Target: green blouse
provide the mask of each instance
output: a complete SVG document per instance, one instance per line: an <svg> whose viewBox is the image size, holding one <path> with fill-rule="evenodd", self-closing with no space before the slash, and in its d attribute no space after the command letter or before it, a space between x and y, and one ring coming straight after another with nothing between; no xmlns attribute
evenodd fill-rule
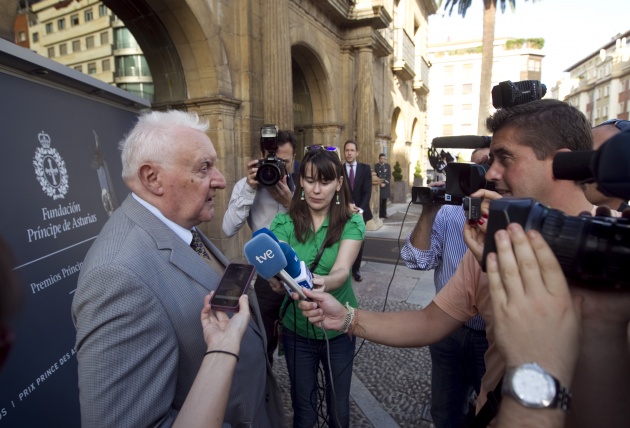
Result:
<svg viewBox="0 0 630 428"><path fill-rule="evenodd" d="M318 231L304 243L299 242L296 237L293 223L288 213L279 213L271 224L270 228L280 241L286 242L293 248L300 259L304 261L307 267L313 262L326 236L329 220L327 216ZM354 213L344 226L340 241L325 249L319 262L313 274L326 275L330 272L336 260L341 240L349 239L354 240L363 240L365 235L365 224L361 216ZM310 323L302 314L301 310L296 306L289 306L283 319L283 327L295 332L301 336L311 338L324 339L323 330ZM348 303L353 307L358 307L358 303L352 288L351 274L349 269L347 278L341 287L330 293L342 304ZM329 339L337 336L341 333L334 331L326 331ZM286 296L285 301L290 298Z"/></svg>

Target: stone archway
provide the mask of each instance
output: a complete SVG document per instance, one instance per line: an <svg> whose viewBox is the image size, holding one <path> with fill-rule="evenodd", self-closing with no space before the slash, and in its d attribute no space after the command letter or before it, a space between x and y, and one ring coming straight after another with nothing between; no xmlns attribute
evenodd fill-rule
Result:
<svg viewBox="0 0 630 428"><path fill-rule="evenodd" d="M303 135L302 140L304 145L313 144L336 145L340 144L339 138L341 131L338 123L334 120L335 116L331 97L332 91L328 73L320 56L308 44L301 43L291 46L292 60L299 73L293 75L294 99L294 107L307 108L310 104L310 112L303 112L299 115L294 115L294 126L296 131ZM310 124L303 121L311 119ZM303 146L297 149L303 151Z"/></svg>
<svg viewBox="0 0 630 428"><path fill-rule="evenodd" d="M225 61L220 60L226 57L225 47L219 35L216 19L210 5L205 2L174 0L103 0L106 6L112 10L127 26L141 46L150 68L155 86L155 107L177 106L189 99L205 98L209 94L220 94L232 96L233 91L231 73Z"/></svg>

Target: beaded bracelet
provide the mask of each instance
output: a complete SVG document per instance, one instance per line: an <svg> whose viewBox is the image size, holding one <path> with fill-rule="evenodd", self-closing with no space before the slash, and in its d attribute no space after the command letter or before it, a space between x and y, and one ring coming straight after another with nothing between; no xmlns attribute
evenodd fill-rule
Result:
<svg viewBox="0 0 630 428"><path fill-rule="evenodd" d="M344 305L348 311L345 318L344 323L340 331L342 333L348 333L349 329L352 324L354 317L355 312L353 307L350 306L348 302Z"/></svg>
<svg viewBox="0 0 630 428"><path fill-rule="evenodd" d="M228 351L220 350L213 350L205 352L204 356L206 356L213 353L220 353L230 355L235 357L237 361L238 364L239 360L239 356L236 354Z"/></svg>

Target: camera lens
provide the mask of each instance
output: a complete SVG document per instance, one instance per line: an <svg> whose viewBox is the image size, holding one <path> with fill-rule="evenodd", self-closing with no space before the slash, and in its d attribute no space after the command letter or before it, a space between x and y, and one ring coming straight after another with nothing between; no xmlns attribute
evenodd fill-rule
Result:
<svg viewBox="0 0 630 428"><path fill-rule="evenodd" d="M280 169L277 165L266 163L259 167L257 173L256 178L259 183L264 186L272 186L279 182L282 176Z"/></svg>
<svg viewBox="0 0 630 428"><path fill-rule="evenodd" d="M494 234L497 230L506 228L509 223L518 223L526 230L538 230L553 252L566 275L578 279L585 284L591 283L598 286L629 284L630 266L627 262L630 245L630 220L623 218L581 216L576 217L570 216L558 210L549 208L531 199L523 198L504 198L492 201L490 212L482 265L485 271L485 262L487 254L496 251Z"/></svg>

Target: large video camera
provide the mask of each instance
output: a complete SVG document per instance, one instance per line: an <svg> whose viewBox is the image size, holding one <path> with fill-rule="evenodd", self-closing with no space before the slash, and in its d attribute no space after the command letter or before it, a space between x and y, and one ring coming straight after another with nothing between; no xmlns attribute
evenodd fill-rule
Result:
<svg viewBox="0 0 630 428"><path fill-rule="evenodd" d="M286 175L286 171L284 161L275 156L278 146L278 129L276 125L263 125L261 129L261 137L260 141L261 149L265 157L258 162L258 169L256 175L256 180L262 185L268 187L274 186Z"/></svg>
<svg viewBox="0 0 630 428"><path fill-rule="evenodd" d="M487 254L496 251L494 236L496 231L506 228L509 223L518 223L526 230L538 230L553 250L566 276L584 281L597 280L597 286L629 287L630 283L630 219L622 218L581 216L573 217L545 206L531 199L506 197L491 202L482 263L485 271ZM619 197L625 200L630 199L630 170L626 167L630 162L630 131L625 131L615 135L601 146L598 151L590 151L559 153L554 157L553 168L555 178L597 182L599 190L611 196Z"/></svg>
<svg viewBox="0 0 630 428"><path fill-rule="evenodd" d="M478 205L468 205L478 203L465 197L480 189L495 190L494 183L485 181L485 174L490 166L471 163L449 163L445 160L451 155L443 151L438 153L436 149L443 148L477 149L490 146L491 137L485 136L464 135L453 137L438 137L433 139L432 146L428 151L429 162L435 170L446 174L446 183L444 187L412 187L412 204L439 204L460 205L464 203L466 212L470 219L479 214ZM493 87L492 92L493 107L498 108L509 107L540 99L546 94L546 86L535 79L516 82L504 81Z"/></svg>
<svg viewBox="0 0 630 428"><path fill-rule="evenodd" d="M446 183L444 187L412 187L412 203L417 204L436 204L459 205L463 203L465 197L482 188L494 190L494 183L485 180L485 174L489 168L488 165L469 163L450 163L445 166L444 171L446 175Z"/></svg>
<svg viewBox="0 0 630 428"><path fill-rule="evenodd" d="M485 272L487 254L497 251L493 235L499 230L506 228L509 223L519 223L526 230L535 230L541 233L560 263L565 275L584 281L597 280L599 285L624 283L630 286L630 264L628 260L630 253L630 219L609 217L569 216L558 210L549 208L529 198L517 198L505 197L491 202L482 265Z"/></svg>

